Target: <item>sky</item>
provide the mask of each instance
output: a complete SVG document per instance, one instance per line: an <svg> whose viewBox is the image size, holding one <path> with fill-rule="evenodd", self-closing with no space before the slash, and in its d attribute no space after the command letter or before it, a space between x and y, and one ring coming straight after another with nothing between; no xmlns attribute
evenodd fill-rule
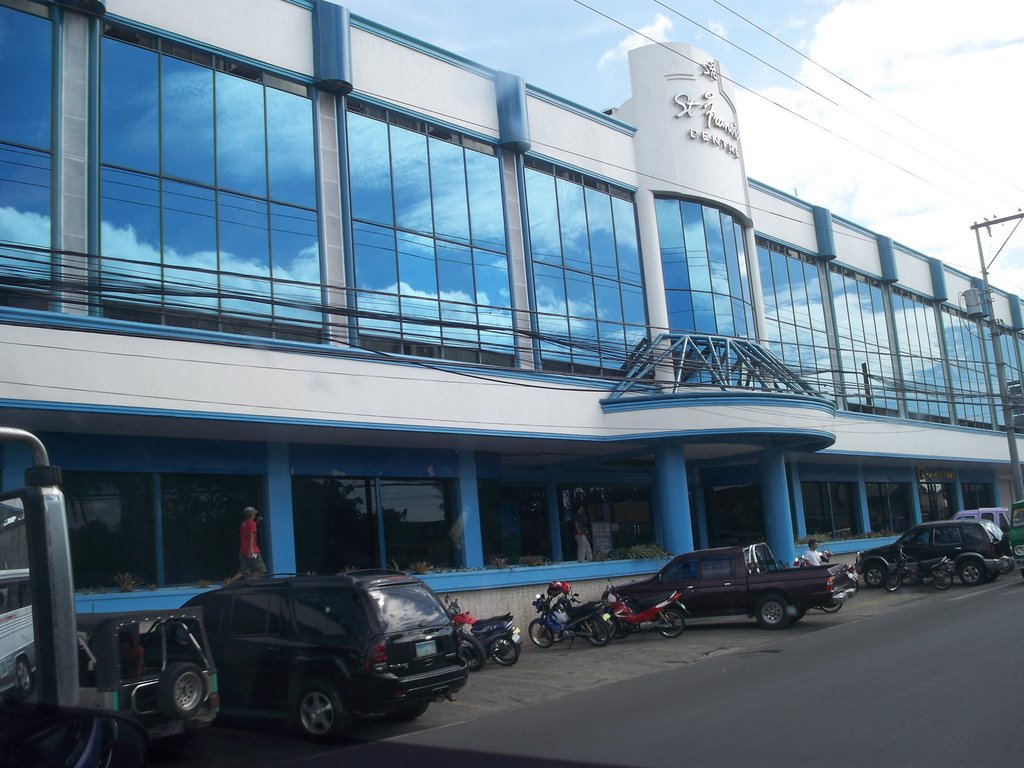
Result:
<svg viewBox="0 0 1024 768"><path fill-rule="evenodd" d="M1024 4L998 0L773 0L418 0L340 0L350 11L491 68L522 76L530 84L597 111L619 106L630 97L626 50L660 40L689 43L716 57L736 87L742 144L748 177L798 197L920 253L941 259L973 277L982 274L973 224L1013 215L1024 209L1024 100L1020 97L1024 67ZM1024 223L1012 222L982 230L982 246L992 286L1024 297Z"/></svg>

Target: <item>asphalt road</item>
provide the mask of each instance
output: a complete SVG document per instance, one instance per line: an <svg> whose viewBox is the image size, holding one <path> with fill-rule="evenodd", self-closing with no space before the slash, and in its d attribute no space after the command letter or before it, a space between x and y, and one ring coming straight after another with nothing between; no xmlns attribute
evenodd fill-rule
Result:
<svg viewBox="0 0 1024 768"><path fill-rule="evenodd" d="M1024 702L1016 684L1024 665L1017 647L1024 632L1024 582L1013 574L974 590L956 584L946 592L908 587L895 594L864 590L838 614L810 613L802 622L778 633L760 630L753 621L693 620L680 638L632 637L599 650L582 643L539 651L527 643L519 664L506 670L492 664L472 677L456 702L434 705L413 725L368 720L359 727L360 740L332 747L314 746L283 733L218 725L175 753L153 751L153 765L268 766L388 765L412 760L419 766L499 765L521 763L523 756L556 764L636 766L720 765L795 766L811 763L833 766L1017 766L1015 738L1024 730Z"/></svg>

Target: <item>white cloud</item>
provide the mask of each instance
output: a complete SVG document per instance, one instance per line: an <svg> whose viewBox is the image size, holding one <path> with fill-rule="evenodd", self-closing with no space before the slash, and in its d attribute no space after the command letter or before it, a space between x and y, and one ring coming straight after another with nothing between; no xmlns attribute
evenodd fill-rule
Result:
<svg viewBox="0 0 1024 768"><path fill-rule="evenodd" d="M665 16L659 13L650 24L639 28L638 33L631 33L621 40L615 48L607 51L599 58L598 67L602 69L617 61L624 60L629 50L656 42L665 42L669 40L669 33L672 28L672 21Z"/></svg>
<svg viewBox="0 0 1024 768"><path fill-rule="evenodd" d="M844 106L844 110L793 84L762 91L761 95L789 109L788 113L747 92L739 95L747 173L753 178L827 208L837 215L977 276L981 268L971 224L985 217L1012 215L1024 202L1024 155L1014 145L1024 123L1024 105L1014 92L1016 75L1024 68L1024 10L993 0L983 0L969 5L948 4L924 14L914 0L870 0L838 4L808 33L808 56L873 96L865 97L808 62L796 77ZM992 267L993 286L1024 294L1024 224ZM989 260L1011 229L1005 225L986 249Z"/></svg>

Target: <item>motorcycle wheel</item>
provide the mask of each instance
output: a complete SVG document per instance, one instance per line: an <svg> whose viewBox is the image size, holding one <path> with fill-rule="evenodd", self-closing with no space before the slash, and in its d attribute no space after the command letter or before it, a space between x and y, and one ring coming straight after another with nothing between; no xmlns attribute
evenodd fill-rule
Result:
<svg viewBox="0 0 1024 768"><path fill-rule="evenodd" d="M820 610L827 613L836 613L843 607L843 603L841 602L832 601L832 602L826 605L819 606Z"/></svg>
<svg viewBox="0 0 1024 768"><path fill-rule="evenodd" d="M552 646L554 642L554 637L552 632L548 626L540 619L535 619L528 625L528 634L532 642L540 648L548 648Z"/></svg>
<svg viewBox="0 0 1024 768"><path fill-rule="evenodd" d="M465 661L470 672L474 672L478 671L484 667L487 658L486 651L480 641L473 637L459 633L461 634L457 639L457 650L459 658Z"/></svg>
<svg viewBox="0 0 1024 768"><path fill-rule="evenodd" d="M941 572L935 574L932 584L936 590L945 590L951 587L953 580L953 572L944 568Z"/></svg>
<svg viewBox="0 0 1024 768"><path fill-rule="evenodd" d="M670 638L678 637L685 630L685 620L683 614L677 610L669 608L663 611L663 617L659 631L662 636Z"/></svg>
<svg viewBox="0 0 1024 768"><path fill-rule="evenodd" d="M887 576L884 585L884 589L888 592L896 592L902 585L903 579L901 574L897 571Z"/></svg>
<svg viewBox="0 0 1024 768"><path fill-rule="evenodd" d="M612 637L619 639L624 638L630 634L631 630L631 626L621 619L615 616L612 616L609 622Z"/></svg>
<svg viewBox="0 0 1024 768"><path fill-rule="evenodd" d="M519 644L507 638L503 637L496 640L492 646L490 656L499 666L512 666L518 661L520 654L520 649Z"/></svg>
<svg viewBox="0 0 1024 768"><path fill-rule="evenodd" d="M591 618L581 623L580 629L584 631L587 641L596 647L602 647L607 645L611 639L611 629L608 623L602 619L598 618Z"/></svg>

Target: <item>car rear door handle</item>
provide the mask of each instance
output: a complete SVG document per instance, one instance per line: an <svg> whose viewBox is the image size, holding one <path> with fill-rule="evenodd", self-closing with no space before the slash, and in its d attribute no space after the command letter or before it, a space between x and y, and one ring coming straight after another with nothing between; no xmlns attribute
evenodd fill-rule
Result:
<svg viewBox="0 0 1024 768"><path fill-rule="evenodd" d="M723 583L723 586L730 586L733 584L730 582L727 582Z"/></svg>

